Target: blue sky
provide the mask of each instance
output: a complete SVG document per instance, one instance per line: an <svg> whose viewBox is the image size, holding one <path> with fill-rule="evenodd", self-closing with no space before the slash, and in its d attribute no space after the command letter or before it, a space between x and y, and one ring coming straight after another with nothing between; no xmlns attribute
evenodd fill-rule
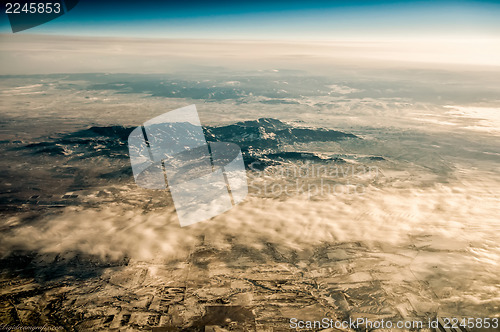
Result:
<svg viewBox="0 0 500 332"><path fill-rule="evenodd" d="M108 1L80 0L79 4L70 12L48 23L19 33L63 35L183 38L262 39L309 39L313 40L433 38L437 37L452 38L494 38L500 36L500 2L496 1L317 1L211 1ZM1 33L11 33L6 14L1 15L0 29Z"/></svg>

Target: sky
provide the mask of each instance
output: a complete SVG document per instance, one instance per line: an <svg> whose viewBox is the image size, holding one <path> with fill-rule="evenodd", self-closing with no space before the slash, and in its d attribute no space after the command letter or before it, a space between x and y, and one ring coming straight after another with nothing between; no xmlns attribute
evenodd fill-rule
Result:
<svg viewBox="0 0 500 332"><path fill-rule="evenodd" d="M492 39L500 37L500 1L321 1L316 0L308 1L284 0L272 1L131 1L110 1L80 0L76 7L63 16L42 25L19 33L24 34L37 34L108 37L157 38L243 39L330 40L445 39ZM0 19L0 33L12 33L6 14L2 12Z"/></svg>
<svg viewBox="0 0 500 332"><path fill-rule="evenodd" d="M296 68L314 65L322 72L332 65L348 65L419 66L442 68L446 66L488 66L488 70L500 68L500 1L445 0L425 1L319 1L276 0L236 1L109 1L81 0L72 10L54 20L30 29L13 34L6 13L0 13L0 64L0 74L38 74L68 72L134 72L147 73L166 72L196 65L242 68ZM239 44L232 41L260 42L258 44ZM206 44L204 40L226 42ZM192 41L176 43L188 39Z"/></svg>

